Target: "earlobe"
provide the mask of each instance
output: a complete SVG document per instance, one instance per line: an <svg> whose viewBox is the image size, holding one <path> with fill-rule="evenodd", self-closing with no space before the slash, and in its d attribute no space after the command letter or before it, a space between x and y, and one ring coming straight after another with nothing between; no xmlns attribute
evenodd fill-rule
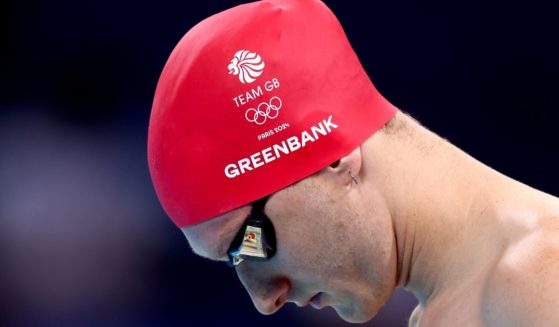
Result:
<svg viewBox="0 0 559 327"><path fill-rule="evenodd" d="M359 146L348 154L333 163L325 169L329 174L333 174L339 178L341 182L345 185L353 183L357 184L359 175L361 170L362 160L361 148Z"/></svg>
<svg viewBox="0 0 559 327"><path fill-rule="evenodd" d="M351 178L355 184L358 184L358 182L355 176L352 175L351 171L349 171L349 174Z"/></svg>

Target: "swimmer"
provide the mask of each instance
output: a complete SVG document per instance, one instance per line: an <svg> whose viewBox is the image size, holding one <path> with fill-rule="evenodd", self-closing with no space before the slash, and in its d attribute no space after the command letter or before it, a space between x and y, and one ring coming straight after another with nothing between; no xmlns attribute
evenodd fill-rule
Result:
<svg viewBox="0 0 559 327"><path fill-rule="evenodd" d="M156 91L149 125L148 154L150 173L160 202L171 219L183 232L194 252L202 257L232 265L256 307L262 314L273 314L287 303L318 308L330 306L347 322L365 322L371 319L400 287L415 294L420 303L409 319L410 326L558 326L559 318L559 199L508 177L478 161L387 101L375 88L352 49L335 15L318 0L266 0L238 6L206 19L190 30L174 49L162 73ZM279 133L258 138L278 126L290 126ZM274 87L266 88L268 82L275 81Z"/></svg>

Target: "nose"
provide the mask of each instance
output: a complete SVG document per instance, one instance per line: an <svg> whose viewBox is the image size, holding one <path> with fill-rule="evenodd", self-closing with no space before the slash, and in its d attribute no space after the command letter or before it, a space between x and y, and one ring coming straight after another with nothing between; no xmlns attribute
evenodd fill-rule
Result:
<svg viewBox="0 0 559 327"><path fill-rule="evenodd" d="M290 283L288 279L280 277L276 278L265 278L263 274L245 272L243 269L237 269L238 276L251 298L255 307L261 314L270 315L276 312L285 304L290 288Z"/></svg>
<svg viewBox="0 0 559 327"><path fill-rule="evenodd" d="M280 279L272 283L267 287L263 287L263 289L254 291L248 290L254 305L261 314L268 315L274 314L276 312L285 304L287 297L289 289L289 285L288 281L284 279Z"/></svg>

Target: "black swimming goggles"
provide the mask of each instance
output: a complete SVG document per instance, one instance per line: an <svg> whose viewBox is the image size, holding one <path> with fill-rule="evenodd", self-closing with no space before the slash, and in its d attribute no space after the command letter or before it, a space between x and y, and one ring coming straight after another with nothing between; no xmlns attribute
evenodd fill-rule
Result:
<svg viewBox="0 0 559 327"><path fill-rule="evenodd" d="M238 265L244 260L257 261L264 261L270 259L276 253L276 237L274 228L269 218L265 215L264 210L268 197L266 197L253 202L251 212L235 237L227 253L229 258L228 265L234 267Z"/></svg>

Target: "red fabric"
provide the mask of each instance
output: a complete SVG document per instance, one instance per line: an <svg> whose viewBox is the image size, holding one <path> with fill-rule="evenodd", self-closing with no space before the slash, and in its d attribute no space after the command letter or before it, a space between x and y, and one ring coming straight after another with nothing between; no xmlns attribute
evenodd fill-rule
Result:
<svg viewBox="0 0 559 327"><path fill-rule="evenodd" d="M155 93L148 134L148 162L155 189L164 209L178 227L183 227L204 221L277 191L331 164L357 147L391 118L398 110L380 95L367 76L334 15L322 2L314 0L268 0L241 5L208 18L191 29L176 46L163 70Z"/></svg>

